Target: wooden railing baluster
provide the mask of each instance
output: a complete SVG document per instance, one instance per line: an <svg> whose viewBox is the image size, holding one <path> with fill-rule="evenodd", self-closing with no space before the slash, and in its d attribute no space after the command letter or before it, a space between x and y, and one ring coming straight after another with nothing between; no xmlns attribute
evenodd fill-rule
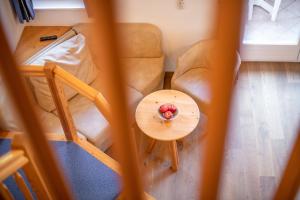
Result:
<svg viewBox="0 0 300 200"><path fill-rule="evenodd" d="M287 161L286 167L284 171L283 172L280 183L274 196L274 200L290 199L294 199L299 191L300 183L300 128L298 131L298 135L296 136L294 145L288 160Z"/></svg>
<svg viewBox="0 0 300 200"><path fill-rule="evenodd" d="M218 17L218 22L216 23L217 37L216 46L214 54L211 58L210 85L212 96L208 113L208 126L206 142L204 150L204 157L202 161L202 165L200 191L199 199L217 199L220 179L222 174L222 166L225 143L227 135L227 127L229 120L230 104L232 92L233 75L236 62L236 52L239 46L239 38L242 7L242 0L233 0L229 1L220 1L218 4L219 9L216 14Z"/></svg>
<svg viewBox="0 0 300 200"><path fill-rule="evenodd" d="M112 128L112 136L117 157L121 167L124 190L124 195L126 199L144 199L145 197L143 191L142 180L137 155L136 142L135 144L133 133L130 126L129 118L127 94L125 88L125 75L123 72L122 66L119 59L119 51L114 16L115 18L114 7L114 0L106 1L85 0L85 3L88 7L91 15L95 20L93 24L92 23L93 30L91 39L95 45L90 46L92 52L99 58L94 60L96 66L105 66L103 69L106 79L106 85L108 93L108 101L110 105L110 110L112 114L110 123Z"/></svg>

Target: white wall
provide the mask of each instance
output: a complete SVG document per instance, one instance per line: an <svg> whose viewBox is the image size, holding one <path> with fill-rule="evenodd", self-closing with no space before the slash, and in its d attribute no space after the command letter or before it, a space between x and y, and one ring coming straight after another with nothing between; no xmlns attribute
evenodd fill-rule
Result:
<svg viewBox="0 0 300 200"><path fill-rule="evenodd" d="M39 9L35 11L36 16L34 20L26 24L28 26L72 26L78 23L81 23L88 22L88 18L85 9L67 9L63 8L65 9Z"/></svg>
<svg viewBox="0 0 300 200"><path fill-rule="evenodd" d="M209 38L212 32L213 23L217 0L184 0L184 9L177 9L177 0L118 0L116 6L118 13L118 22L143 22L155 24L161 29L163 36L163 48L166 55L166 71L173 71L176 65L176 58L193 44L199 40ZM68 10L64 8L55 9L55 8L46 9L41 7L36 12L36 19L25 25L73 25L80 22L87 22L87 16L84 9L77 8ZM19 35L19 26L16 26L16 21L11 19L6 22L10 33L13 33L10 40L15 44ZM6 10L1 4L1 9ZM4 0L0 0L2 4ZM47 2L46 0L40 2Z"/></svg>
<svg viewBox="0 0 300 200"><path fill-rule="evenodd" d="M33 0L33 4L35 9L36 15L36 19L27 24L30 26L70 26L74 25L78 23L88 22L88 18L83 1L84 0Z"/></svg>
<svg viewBox="0 0 300 200"><path fill-rule="evenodd" d="M1 23L5 30L11 49L14 51L20 38L24 28L24 25L19 23L13 11L9 0L0 0L0 17Z"/></svg>
<svg viewBox="0 0 300 200"><path fill-rule="evenodd" d="M176 65L176 58L193 44L199 40L209 38L212 32L214 16L217 3L217 0L184 0L184 9L177 9L177 0L119 0L117 4L117 9L119 12L118 21L123 22L145 22L157 25L161 30L163 34L163 47L166 54L166 71L173 71Z"/></svg>
<svg viewBox="0 0 300 200"><path fill-rule="evenodd" d="M212 27L217 0L184 0L185 4L183 9L177 9L177 0L118 0L116 6L119 14L118 19L119 22L145 22L157 25L161 30L163 34L163 47L166 54L166 70L170 71L174 70L176 63L176 58L194 43L199 40L208 38L212 31ZM52 8L48 9L43 8L36 11L36 19L27 25L73 25L80 22L87 22L87 17L85 11L82 9L73 9L67 10L63 8L57 9Z"/></svg>

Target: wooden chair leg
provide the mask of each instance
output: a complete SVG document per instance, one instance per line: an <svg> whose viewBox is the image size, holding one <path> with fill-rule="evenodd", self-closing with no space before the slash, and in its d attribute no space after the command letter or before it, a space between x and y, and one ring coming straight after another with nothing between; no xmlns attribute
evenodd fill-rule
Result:
<svg viewBox="0 0 300 200"><path fill-rule="evenodd" d="M9 191L7 187L4 183L0 183L0 199L2 199L2 198L6 200L14 200L14 198L10 191Z"/></svg>
<svg viewBox="0 0 300 200"><path fill-rule="evenodd" d="M271 15L271 19L272 21L276 21L276 20L280 6L281 2L281 0L275 0L273 9Z"/></svg>
<svg viewBox="0 0 300 200"><path fill-rule="evenodd" d="M175 172L176 171L178 170L179 160L177 146L177 145L176 141L172 141L171 143L170 141L170 146L172 158L172 168Z"/></svg>
<svg viewBox="0 0 300 200"><path fill-rule="evenodd" d="M20 189L24 196L26 200L32 200L34 199L31 193L24 180L22 176L19 172L16 172L13 177L14 177L15 180L17 185L18 185L19 190Z"/></svg>
<svg viewBox="0 0 300 200"><path fill-rule="evenodd" d="M151 139L151 141L147 148L146 152L149 153L151 153L156 143L156 140L155 139Z"/></svg>
<svg viewBox="0 0 300 200"><path fill-rule="evenodd" d="M248 20L251 20L252 18L253 12L254 0L249 0L248 5Z"/></svg>

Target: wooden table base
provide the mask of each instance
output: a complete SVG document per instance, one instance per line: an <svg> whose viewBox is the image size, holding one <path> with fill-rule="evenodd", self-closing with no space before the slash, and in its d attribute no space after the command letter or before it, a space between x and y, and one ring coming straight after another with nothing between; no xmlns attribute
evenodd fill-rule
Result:
<svg viewBox="0 0 300 200"><path fill-rule="evenodd" d="M146 152L149 153L151 153L156 143L156 140L152 139L148 147L147 148Z"/></svg>
<svg viewBox="0 0 300 200"><path fill-rule="evenodd" d="M172 141L170 142L170 146L172 157L172 169L175 171L179 170L178 169L179 159L178 154L177 145L176 141Z"/></svg>
<svg viewBox="0 0 300 200"><path fill-rule="evenodd" d="M179 157L178 155L177 144L175 140L170 142L169 143L169 147L171 152L172 162L172 166L171 168L175 171L179 170L178 169L179 163ZM152 139L149 145L148 146L146 151L147 153L151 153L153 149L154 148L157 141L158 140Z"/></svg>

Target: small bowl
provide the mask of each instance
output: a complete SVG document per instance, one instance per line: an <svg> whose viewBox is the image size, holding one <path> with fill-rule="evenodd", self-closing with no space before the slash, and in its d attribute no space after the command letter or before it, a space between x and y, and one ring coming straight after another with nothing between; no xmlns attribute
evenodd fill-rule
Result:
<svg viewBox="0 0 300 200"><path fill-rule="evenodd" d="M158 110L158 114L161 119L165 121L170 121L176 118L178 114L179 110L178 112L178 107L175 113L173 113L173 117L169 119L167 119L162 115L164 114L160 113L159 108Z"/></svg>

